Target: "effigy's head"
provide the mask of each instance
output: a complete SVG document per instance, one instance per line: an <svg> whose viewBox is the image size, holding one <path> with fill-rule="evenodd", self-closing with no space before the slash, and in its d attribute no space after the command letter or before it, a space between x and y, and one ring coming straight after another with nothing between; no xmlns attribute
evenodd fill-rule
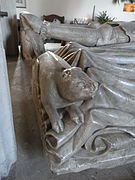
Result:
<svg viewBox="0 0 135 180"><path fill-rule="evenodd" d="M62 96L66 99L72 101L86 100L92 98L95 94L98 88L98 83L94 81L84 72L83 72L81 68L77 67L70 67L72 68L65 69L62 71L61 78L59 86L60 89L59 90Z"/></svg>
<svg viewBox="0 0 135 180"><path fill-rule="evenodd" d="M31 29L32 30L37 33L40 33L41 28L42 24L42 23L41 19L34 15L28 12L22 12L24 13L20 13L20 24L21 30Z"/></svg>

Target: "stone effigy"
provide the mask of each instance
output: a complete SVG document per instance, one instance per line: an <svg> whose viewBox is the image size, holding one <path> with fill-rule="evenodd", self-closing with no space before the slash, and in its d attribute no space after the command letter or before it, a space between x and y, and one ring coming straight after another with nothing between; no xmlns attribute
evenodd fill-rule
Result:
<svg viewBox="0 0 135 180"><path fill-rule="evenodd" d="M98 46L112 44L122 43L131 42L135 41L135 21L131 22L123 22L107 23L102 25L98 25L97 27L97 22L91 24L86 26L65 24L60 24L60 25L52 23L48 23L44 22L41 29L41 33L43 38L44 39L52 37L51 38L61 39L65 41L69 41L76 42L85 46Z"/></svg>
<svg viewBox="0 0 135 180"><path fill-rule="evenodd" d="M92 23L89 25L82 26L77 25L65 24L59 24L55 23L43 22L37 17L29 13L21 13L20 15L21 37L21 41L22 53L25 59L28 60L32 61L32 59L35 59L45 51L44 48L44 44L47 38L53 38L61 40L68 41L76 42L85 46L93 47L94 46L99 46L103 45L114 44L130 42L134 42L135 40L135 21L131 22L117 22L107 23L103 25L97 25L97 22Z"/></svg>
<svg viewBox="0 0 135 180"><path fill-rule="evenodd" d="M40 125L41 136L44 148L47 154L51 170L55 173L61 174L81 171L90 168L109 168L133 162L135 161L135 111L135 98L134 94L135 88L135 43L129 43L96 47L85 47L76 43L70 43L65 46L54 53L47 52L38 57L33 67L33 76L32 81L33 97L37 112L39 125Z"/></svg>
<svg viewBox="0 0 135 180"><path fill-rule="evenodd" d="M41 29L42 21L37 17L29 13L21 13L20 16L20 25L21 43L21 48L22 54L24 59L31 62L35 59L40 55L45 52L44 46L44 42L42 38L40 33Z"/></svg>

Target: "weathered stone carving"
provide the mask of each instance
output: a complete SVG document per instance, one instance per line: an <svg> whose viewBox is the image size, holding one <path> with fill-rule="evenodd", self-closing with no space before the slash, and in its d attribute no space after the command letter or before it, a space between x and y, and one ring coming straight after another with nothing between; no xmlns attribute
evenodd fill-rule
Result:
<svg viewBox="0 0 135 180"><path fill-rule="evenodd" d="M83 113L80 111L78 103L80 104L82 100L89 99L92 97L97 89L97 83L94 83L81 69L81 68L76 67L72 67L61 58L58 56L50 52L47 52L39 57L40 67L39 77L40 81L41 97L41 101L48 115L52 125L52 129L56 131L58 133L62 131L63 131L64 127L63 126L62 118L58 112L58 109L61 109L67 107L69 108L65 109L69 112L71 120L75 121L76 123L83 122L84 120Z"/></svg>
<svg viewBox="0 0 135 180"><path fill-rule="evenodd" d="M41 31L42 37L45 39L50 37L52 38L61 39L65 41L69 41L76 42L83 45L88 46L98 46L112 44L120 43L124 43L128 42L135 41L135 22L116 22L115 24L111 23L107 23L103 25L97 26L95 22L95 26L91 25L85 26L74 25L64 24L59 24L47 23L45 22L42 26Z"/></svg>
<svg viewBox="0 0 135 180"><path fill-rule="evenodd" d="M45 52L44 46L44 42L42 38L40 33L41 29L42 21L37 17L31 14L27 13L21 13L20 16L20 22L21 44L21 48L22 54L25 60L32 62L32 60L37 58L40 55Z"/></svg>
<svg viewBox="0 0 135 180"><path fill-rule="evenodd" d="M135 41L135 22L130 23L121 22L114 24L106 24L102 26L83 26L61 25L46 23L43 24L37 17L29 14L21 14L22 40L22 48L24 57L29 60L38 57L33 68L33 97L36 107L41 133L42 140L50 162L50 167L52 171L58 174L70 172L75 172L90 168L108 168L135 161L135 156L134 152L135 146L135 99L134 95L135 87L135 66L134 68L135 60L135 43L126 43ZM44 51L43 44L45 39L49 37L67 41L71 40L86 46L98 46L112 44L116 44L107 46L88 48L80 45L76 43L68 44L54 53L48 52L41 55ZM120 45L115 45L119 43L124 43Z"/></svg>
<svg viewBox="0 0 135 180"><path fill-rule="evenodd" d="M33 68L33 98L36 106L43 144L48 156L50 167L53 172L60 174L70 172L76 172L90 168L109 168L131 162L135 161L135 155L134 151L135 147L135 115L134 111L135 107L135 98L134 94L135 88L135 50L134 52L135 43L88 48L75 43L71 43L53 53L47 52L38 58ZM68 84L66 81L69 77L71 81ZM84 97L84 92L89 92L89 96L87 93ZM78 123L78 116L82 118ZM80 92L78 95L78 87Z"/></svg>
<svg viewBox="0 0 135 180"><path fill-rule="evenodd" d="M93 24L83 26L67 24L59 24L55 23L43 22L37 17L31 14L27 13L23 13L21 14L20 14L21 36L21 41L22 53L24 57L26 60L30 60L35 59L45 51L44 48L44 43L47 38L53 38L62 40L67 41L77 42L78 43L87 46L98 46L112 44L120 43L133 42L135 41L135 22L121 22L109 23L102 25L97 25L97 22Z"/></svg>

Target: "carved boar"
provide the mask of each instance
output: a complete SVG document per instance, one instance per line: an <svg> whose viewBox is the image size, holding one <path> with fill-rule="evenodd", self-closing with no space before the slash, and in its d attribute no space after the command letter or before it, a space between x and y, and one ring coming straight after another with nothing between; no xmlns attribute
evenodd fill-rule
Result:
<svg viewBox="0 0 135 180"><path fill-rule="evenodd" d="M69 113L71 119L77 123L85 121L84 120L83 114L79 108L79 104L84 100L89 99L93 97L98 87L98 84L89 78L86 73L85 73L78 67L72 67L65 61L60 57L51 52L47 52L38 57L39 65L39 82L41 97L41 101L49 117L52 127L52 129L56 131L58 133L64 129L62 118L59 112L59 109L66 108L66 109Z"/></svg>

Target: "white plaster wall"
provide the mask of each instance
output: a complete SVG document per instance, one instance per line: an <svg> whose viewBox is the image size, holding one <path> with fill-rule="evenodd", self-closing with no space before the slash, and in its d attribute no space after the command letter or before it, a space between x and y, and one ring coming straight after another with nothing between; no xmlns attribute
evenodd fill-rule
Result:
<svg viewBox="0 0 135 180"><path fill-rule="evenodd" d="M1 178L2 177L7 176L12 165L16 160L16 147L14 130L13 121L12 109L11 104L11 100L9 86L8 76L7 71L7 67L5 53L3 46L2 34L1 29L1 25L0 27L0 180ZM0 26L1 24L1 19L0 21Z"/></svg>
<svg viewBox="0 0 135 180"><path fill-rule="evenodd" d="M6 54L9 56L17 56L18 54L18 38L17 31L16 14L16 1L14 0L0 0L0 7L2 11L7 11L8 13L8 17L1 18L1 23L3 39L4 47L6 51Z"/></svg>
<svg viewBox="0 0 135 180"><path fill-rule="evenodd" d="M86 1L82 0L26 0L27 8L17 8L17 14L19 17L19 13L25 10L26 11L28 11L40 17L44 14L49 14L54 13L59 15L63 15L67 18L65 19L71 20L76 17L80 18L81 17L86 17L91 18L92 14L93 6L96 5L96 14L101 11L103 11L107 10L108 14L113 17L114 17L118 18L115 20L130 21L135 20L135 13L129 13L123 12L123 3L121 3L117 5L112 4L112 0L84 0Z"/></svg>

